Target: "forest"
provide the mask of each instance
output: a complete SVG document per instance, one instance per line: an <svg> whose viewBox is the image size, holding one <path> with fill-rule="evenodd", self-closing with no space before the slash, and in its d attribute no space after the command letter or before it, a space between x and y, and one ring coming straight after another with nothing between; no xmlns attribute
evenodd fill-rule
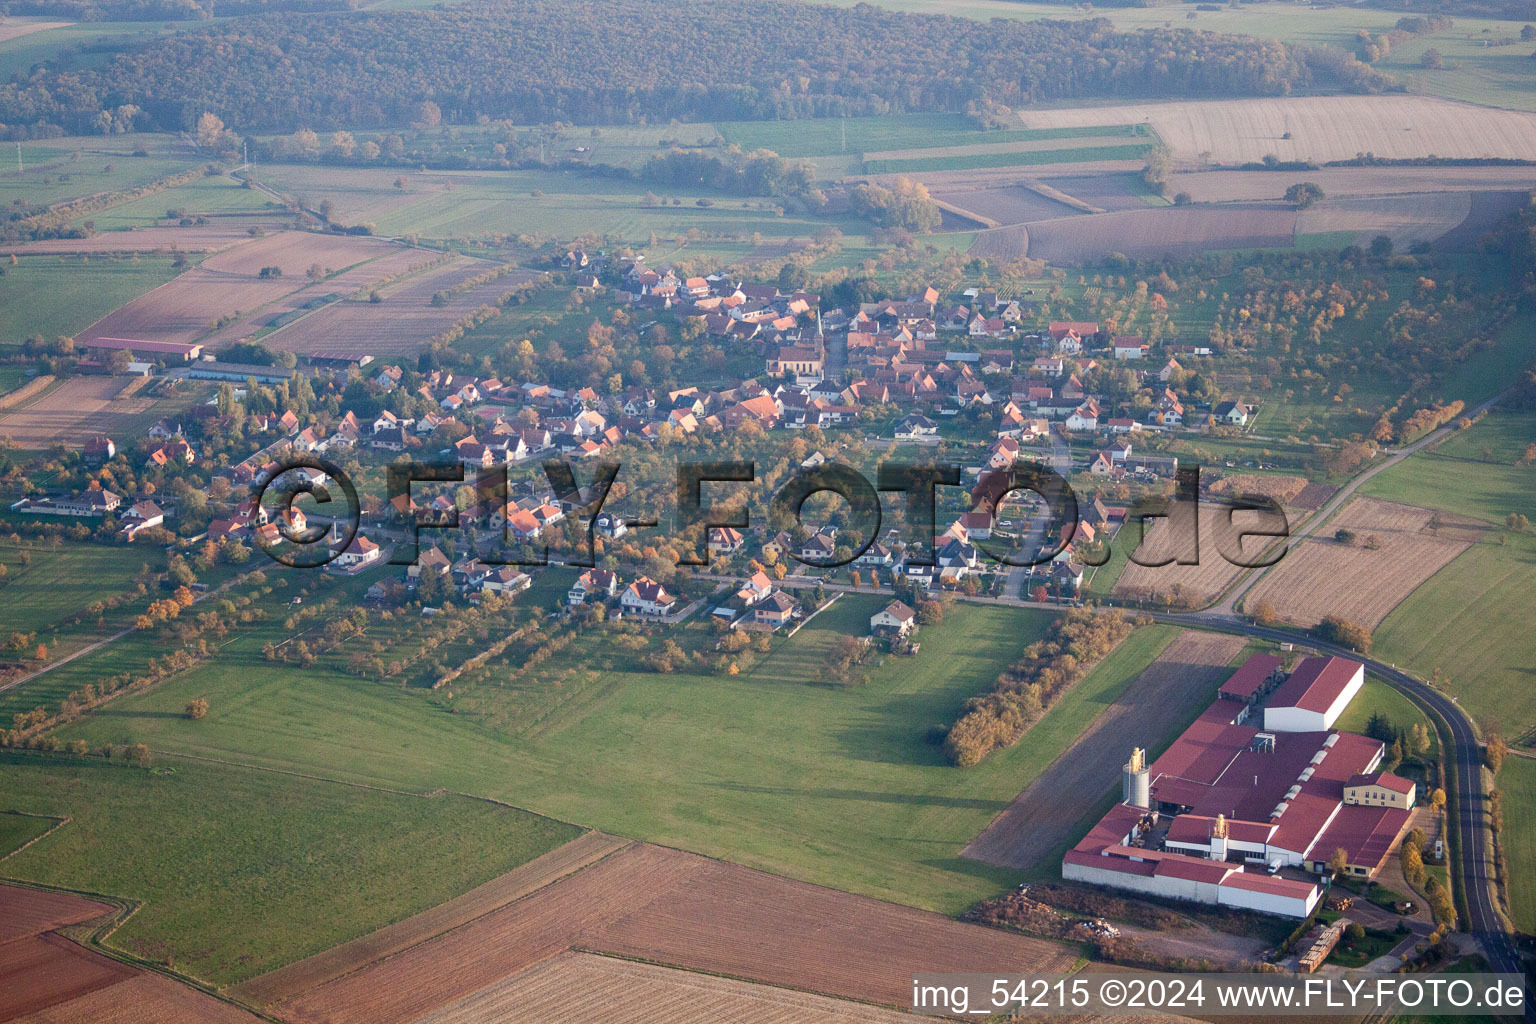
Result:
<svg viewBox="0 0 1536 1024"><path fill-rule="evenodd" d="M1170 29L1120 32L1104 20L983 23L954 17L745 0L728 8L702 0L530 0L508 5L478 0L444 9L260 15L238 18L135 46L100 66L36 71L0 87L0 135L90 132L101 110L130 103L142 108L150 125L167 131L189 128L208 110L239 131L385 127L417 121L427 103L451 124L487 118L527 123L559 121L598 124L667 120L741 120L965 110L1095 97L1282 95L1317 86L1357 88L1348 54L1342 62L1251 37Z"/></svg>

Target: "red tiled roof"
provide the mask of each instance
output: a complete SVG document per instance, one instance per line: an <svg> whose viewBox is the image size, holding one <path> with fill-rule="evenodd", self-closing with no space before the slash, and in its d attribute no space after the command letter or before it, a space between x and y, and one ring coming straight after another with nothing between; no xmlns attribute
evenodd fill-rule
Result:
<svg viewBox="0 0 1536 1024"><path fill-rule="evenodd" d="M1319 713L1326 712L1344 691L1357 671L1364 667L1358 662L1336 657L1308 657L1301 662L1268 702L1269 708L1296 708Z"/></svg>

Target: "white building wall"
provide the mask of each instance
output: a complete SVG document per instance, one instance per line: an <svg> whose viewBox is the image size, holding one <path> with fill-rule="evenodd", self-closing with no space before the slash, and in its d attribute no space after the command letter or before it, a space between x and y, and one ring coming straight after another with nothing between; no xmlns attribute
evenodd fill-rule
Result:
<svg viewBox="0 0 1536 1024"><path fill-rule="evenodd" d="M1315 886L1306 899L1294 898L1278 894L1260 892L1229 886L1220 887L1220 905L1253 910L1271 914L1304 919L1315 907L1318 897L1318 891Z"/></svg>
<svg viewBox="0 0 1536 1024"><path fill-rule="evenodd" d="M1323 729L1331 729L1339 717L1348 705L1363 687L1363 666L1358 666L1350 682L1340 694L1325 714Z"/></svg>
<svg viewBox="0 0 1536 1024"><path fill-rule="evenodd" d="M1264 730L1275 732L1317 732L1326 731L1328 726L1325 714L1292 707L1293 708L1266 708L1264 712Z"/></svg>

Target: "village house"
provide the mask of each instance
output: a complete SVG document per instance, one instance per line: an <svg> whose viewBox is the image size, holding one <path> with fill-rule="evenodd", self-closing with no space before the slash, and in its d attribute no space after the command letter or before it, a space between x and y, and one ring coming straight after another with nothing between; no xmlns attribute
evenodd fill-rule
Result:
<svg viewBox="0 0 1536 1024"><path fill-rule="evenodd" d="M153 501L145 500L135 504L120 516L123 523L120 531L130 543L144 530L163 525L165 516L160 507Z"/></svg>
<svg viewBox="0 0 1536 1024"><path fill-rule="evenodd" d="M622 594L621 605L625 612L650 617L659 617L671 614L677 599L661 584L645 576L641 576L631 583Z"/></svg>
<svg viewBox="0 0 1536 1024"><path fill-rule="evenodd" d="M382 555L378 544L361 535L357 535L343 551L338 555L333 564L343 570L357 570L378 560Z"/></svg>
<svg viewBox="0 0 1536 1024"><path fill-rule="evenodd" d="M895 440L913 442L936 438L938 431L937 424L926 417L919 414L912 414L903 418L896 426L894 434Z"/></svg>
<svg viewBox="0 0 1536 1024"><path fill-rule="evenodd" d="M891 602L870 618L870 628L873 635L887 637L907 637L916 627L915 611L901 600Z"/></svg>
<svg viewBox="0 0 1536 1024"><path fill-rule="evenodd" d="M1217 404L1212 411L1212 421L1218 424L1243 426L1247 424L1249 416L1249 408L1241 403L1230 401L1224 401Z"/></svg>
<svg viewBox="0 0 1536 1024"><path fill-rule="evenodd" d="M798 614L798 606L794 600L782 592L774 592L759 603L753 606L752 615L754 622L778 628L789 624Z"/></svg>
<svg viewBox="0 0 1536 1024"><path fill-rule="evenodd" d="M718 558L727 557L739 550L745 544L745 539L740 531L728 527L714 529L710 531L707 547L711 555Z"/></svg>
<svg viewBox="0 0 1536 1024"><path fill-rule="evenodd" d="M596 596L600 599L611 599L618 591L619 579L616 573L600 569L590 569L581 574L568 592L567 603L571 606L581 605L591 596Z"/></svg>

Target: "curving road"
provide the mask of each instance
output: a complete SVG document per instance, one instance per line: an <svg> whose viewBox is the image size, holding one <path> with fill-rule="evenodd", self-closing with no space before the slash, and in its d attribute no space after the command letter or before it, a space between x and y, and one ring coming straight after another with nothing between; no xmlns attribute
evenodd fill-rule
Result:
<svg viewBox="0 0 1536 1024"><path fill-rule="evenodd" d="M1481 744L1473 726L1456 701L1413 676L1353 650L1288 631L1255 625L1235 616L1214 612L1200 612L1184 614L1152 613L1157 621L1229 631L1280 642L1298 642L1325 652L1363 662L1368 671L1397 688L1446 724L1452 742L1444 745L1449 755L1446 762L1447 781L1456 802L1456 815L1447 821L1451 828L1452 874L1455 890L1463 895L1470 920L1464 923L1482 947L1493 971L1523 974L1523 967L1495 898L1495 873L1489 852L1491 840L1487 798L1483 790Z"/></svg>

